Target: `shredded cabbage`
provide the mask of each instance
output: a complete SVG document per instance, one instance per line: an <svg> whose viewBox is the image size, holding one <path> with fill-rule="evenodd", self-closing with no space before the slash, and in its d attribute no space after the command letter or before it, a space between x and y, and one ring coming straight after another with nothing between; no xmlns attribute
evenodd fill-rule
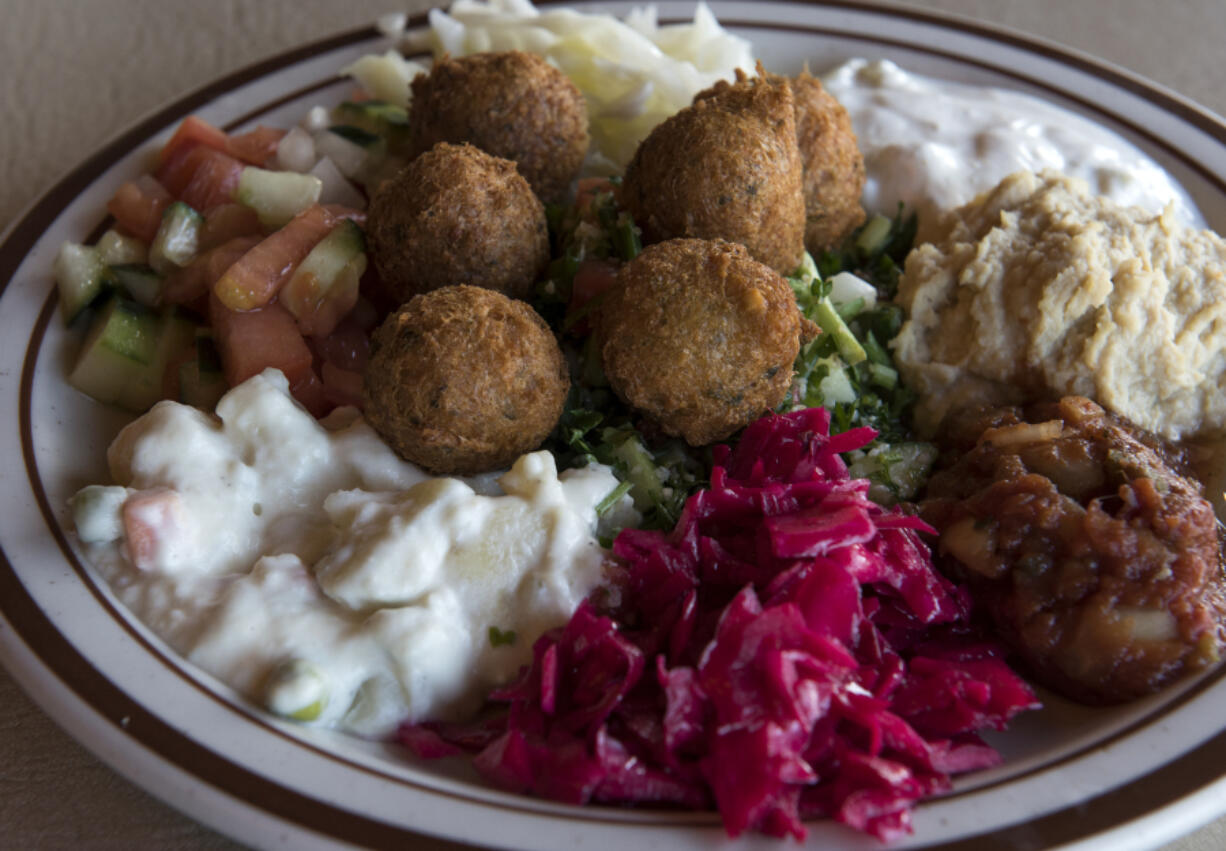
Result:
<svg viewBox="0 0 1226 851"><path fill-rule="evenodd" d="M919 518L883 509L867 499L868 481L852 479L839 454L860 448L875 435L868 427L830 436L830 416L823 409L807 409L751 423L735 450L719 446L709 488L692 496L673 531L624 530L613 543L621 577L607 599L587 599L566 626L542 635L518 681L490 696L507 710L467 724L431 723L402 726L400 741L425 758L472 752L476 769L502 788L575 804L593 802L718 808L730 835L752 830L804 839L803 818L823 814L884 840L907 833L914 802L950 787L950 775L996 764L1000 757L977 736L982 729L1002 729L1015 714L1038 705L1033 692L1004 664L1002 647L982 638L971 626L969 594L937 573L917 530L931 531Z"/></svg>
<svg viewBox="0 0 1226 851"><path fill-rule="evenodd" d="M447 11L435 10L429 14L429 30L409 37L406 43L411 50L428 49L457 56L486 51L521 50L540 54L558 67L581 89L587 101L592 145L585 171L590 174L617 174L624 170L639 143L655 125L690 104L694 94L721 79L731 79L738 68L752 74L754 66L750 43L723 30L705 3L699 3L691 23L660 26L654 6L634 9L622 20L608 14L581 13L570 9L537 10L528 0L456 0Z"/></svg>

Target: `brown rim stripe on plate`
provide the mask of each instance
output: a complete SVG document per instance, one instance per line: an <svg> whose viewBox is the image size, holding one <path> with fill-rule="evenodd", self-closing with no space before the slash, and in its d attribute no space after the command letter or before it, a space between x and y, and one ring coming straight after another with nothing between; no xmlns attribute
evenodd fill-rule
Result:
<svg viewBox="0 0 1226 851"><path fill-rule="evenodd" d="M223 79L174 104L131 130L88 160L49 192L30 213L26 215L0 247L0 291L6 288L13 272L24 257L25 251L68 202L109 164L157 129L218 94L320 51L346 45L373 36L373 32L367 28L293 51ZM1226 734L1221 734L1204 745L1198 753L1202 757L1193 768L1202 768L1194 785L1189 788L1182 768L1187 759L1183 758L1125 787L1097 797L1081 806L1055 813L1032 822L1025 828L1008 829L943 846L951 848L980 847L990 837L1012 836L1040 825L1044 845L1055 837L1071 838L1118 824L1120 812L1126 812L1129 817L1134 817L1154 810L1209 782L1220 774L1216 767L1222 763L1218 752L1226 745ZM897 17L911 18L1010 43L1109 79L1135 94L1165 107L1218 138L1223 139L1223 125L1211 116L1179 100L1110 68L1035 42L992 29L911 10L897 10ZM8 571L7 575L0 574L0 589L15 584L29 606L42 621L41 627L56 636L67 661L64 667L53 667L56 672L80 673L81 666L122 699L132 704L130 699L107 681L57 632L52 624L34 606L6 558L3 565ZM1155 803L1154 790L1147 787L1141 801L1134 803L1126 799L1126 792L1139 786L1143 781L1176 782L1181 789ZM964 64L976 64L1002 74L1010 74L1007 70L976 62L965 57L908 44L854 34L856 38L890 44L899 44L908 48L942 55ZM801 25L780 26L759 22L724 22L730 26L740 26L750 29L783 29L791 31L833 34L848 36L853 35ZM876 14L890 14L896 10L884 10L880 7L848 2L807 3L813 5L855 9ZM1112 805L1110 813L1102 812L1100 821L1086 818L1086 808L1110 800L1126 808L1118 811ZM344 813L363 822L394 831L401 840L412 834L387 825ZM273 789L280 794L295 797L299 802L306 801L317 807L319 803L273 784ZM23 379L23 430L29 422L29 397ZM1050 90L1065 98L1070 96L1040 81L1031 80L1016 74L1010 75ZM245 770L204 749L209 756L226 764L242 774ZM1171 152L1193 168L1196 164L1176 150ZM14 598L5 593L1 606L8 612L8 602ZM166 727L176 742L182 742L182 735ZM1092 104L1084 104L1090 109L1101 114L1106 112ZM5 252L18 245L23 249L21 254ZM47 514L51 527L57 529L53 515ZM144 713L153 723L161 724L157 717ZM1222 186L1221 182L1210 175L1210 181ZM225 791L233 792L235 787L222 786ZM1127 125L1127 121L1111 116L1114 120ZM161 748L154 748L160 755L167 756ZM249 121L253 114L235 122ZM118 719L104 712L114 723ZM355 834L344 834L345 838L355 838ZM1072 813L1071 820L1060 817ZM193 747L202 748L197 743L189 742ZM44 331L46 322L39 322ZM1017 847L1033 847L1027 844Z"/></svg>

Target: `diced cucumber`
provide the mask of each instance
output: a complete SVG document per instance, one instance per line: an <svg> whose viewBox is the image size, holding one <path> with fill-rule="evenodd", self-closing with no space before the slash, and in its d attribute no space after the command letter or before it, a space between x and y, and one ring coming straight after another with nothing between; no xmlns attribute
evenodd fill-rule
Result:
<svg viewBox="0 0 1226 851"><path fill-rule="evenodd" d="M249 166L242 170L235 195L237 201L255 210L262 225L269 228L278 228L284 226L295 216L318 201L322 187L320 179L312 175L293 172L276 172Z"/></svg>
<svg viewBox="0 0 1226 851"><path fill-rule="evenodd" d="M112 228L106 232L99 239L95 246L103 263L109 266L124 264L146 264L148 256L148 246L140 239L122 234Z"/></svg>
<svg viewBox="0 0 1226 851"><path fill-rule="evenodd" d="M661 500L663 496L663 483L659 469L650 453L636 434L630 434L611 448L614 458L621 463L625 472L625 480L632 483L631 494L636 508L642 511Z"/></svg>
<svg viewBox="0 0 1226 851"><path fill-rule="evenodd" d="M159 316L143 306L124 298L116 296L111 298L94 320L69 379L73 386L101 402L118 405L137 412L142 411L155 401L160 390L160 382L153 382L150 373L157 354L161 328ZM147 404L138 404L147 399Z"/></svg>
<svg viewBox="0 0 1226 851"><path fill-rule="evenodd" d="M836 310L828 297L820 300L815 306L813 317L824 333L832 336L840 355L848 365L854 365L866 359L867 355L864 349Z"/></svg>
<svg viewBox="0 0 1226 851"><path fill-rule="evenodd" d="M334 109L333 115L339 124L357 127L384 138L390 150L401 150L406 147L408 140L408 128L407 109L379 99L362 102L345 101Z"/></svg>
<svg viewBox="0 0 1226 851"><path fill-rule="evenodd" d="M353 125L332 125L327 130L365 149L370 150L376 148L381 144L385 144L384 140L376 133L367 130Z"/></svg>
<svg viewBox="0 0 1226 851"><path fill-rule="evenodd" d="M71 323L82 311L96 300L108 287L109 282L105 265L102 261L96 248L66 241L62 246L53 265L53 271L60 297L61 311L65 324Z"/></svg>
<svg viewBox="0 0 1226 851"><path fill-rule="evenodd" d="M856 247L866 255L870 255L883 248L889 236L892 224L890 219L878 213L873 216L863 227L855 243Z"/></svg>
<svg viewBox="0 0 1226 851"><path fill-rule="evenodd" d="M288 285L292 287L296 279L311 277L317 281L317 288L323 295L345 268L366 251L362 228L350 219L343 219L313 248L298 266Z"/></svg>
<svg viewBox="0 0 1226 851"><path fill-rule="evenodd" d="M196 357L187 360L179 367L179 401L209 412L214 410L217 403L229 388L223 374L220 358L211 331L206 328L201 328L196 331L195 339Z"/></svg>
<svg viewBox="0 0 1226 851"><path fill-rule="evenodd" d="M72 385L101 402L117 405L135 413L141 413L162 397L164 373L171 360L178 357L193 341L199 323L177 308L158 314L138 303L120 296L112 296L94 320L69 379Z"/></svg>
<svg viewBox="0 0 1226 851"><path fill-rule="evenodd" d="M198 253L199 236L204 220L200 214L186 203L176 201L169 205L163 215L161 223L149 251L148 263L153 269L163 275L188 264Z"/></svg>
<svg viewBox="0 0 1226 851"><path fill-rule="evenodd" d="M103 543L117 540L123 533L121 510L128 493L126 488L119 486L90 485L77 492L70 500L74 528L80 540L86 543Z"/></svg>
<svg viewBox="0 0 1226 851"><path fill-rule="evenodd" d="M353 221L347 219L342 221L309 252L279 294L280 303L293 314L304 334L324 335L329 333L342 316L350 310L358 297L360 279L367 265L363 232Z"/></svg>
<svg viewBox="0 0 1226 851"><path fill-rule="evenodd" d="M160 293L163 279L151 266L141 263L122 263L108 267L108 273L116 285L135 301L147 307L155 306Z"/></svg>

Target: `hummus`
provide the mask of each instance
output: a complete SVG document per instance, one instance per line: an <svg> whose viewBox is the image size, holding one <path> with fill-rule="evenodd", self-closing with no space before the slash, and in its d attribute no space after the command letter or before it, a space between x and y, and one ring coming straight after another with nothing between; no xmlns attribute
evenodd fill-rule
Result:
<svg viewBox="0 0 1226 851"><path fill-rule="evenodd" d="M968 404L1013 404L1043 396L1086 395L1144 428L1171 440L1223 431L1226 418L1226 242L1216 234L1179 225L1170 207L1158 216L1092 195L1086 183L1047 172L1014 174L968 204L943 217L930 243L917 247L907 259L897 298L909 316L893 346L902 375L921 396L916 411L916 428L931 436L948 410Z"/></svg>

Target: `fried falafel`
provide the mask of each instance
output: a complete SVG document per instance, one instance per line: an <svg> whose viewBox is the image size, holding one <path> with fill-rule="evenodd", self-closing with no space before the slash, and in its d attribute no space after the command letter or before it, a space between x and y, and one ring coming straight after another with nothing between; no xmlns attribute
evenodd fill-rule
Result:
<svg viewBox="0 0 1226 851"><path fill-rule="evenodd" d="M864 163L849 115L844 107L824 89L820 81L805 71L790 80L794 101L797 139L802 166L806 222L805 227L805 246L815 256L823 250L839 245L847 235L865 220L865 212L860 202L866 175Z"/></svg>
<svg viewBox="0 0 1226 851"><path fill-rule="evenodd" d="M665 433L682 437L694 447L725 438L781 403L792 381L792 366L802 341L814 333L813 325L801 317L790 285L768 266L753 259L745 247L731 242L676 238L652 246L619 270L617 281L598 310L596 334L605 373L616 395L657 422Z"/></svg>
<svg viewBox="0 0 1226 851"><path fill-rule="evenodd" d="M649 243L682 237L723 239L745 245L755 259L786 275L798 267L804 248L805 212L800 154L797 146L794 102L790 87L740 75L736 84L722 82L698 96L693 104L660 124L642 141L625 173L620 196Z"/></svg>
<svg viewBox="0 0 1226 851"><path fill-rule="evenodd" d="M517 51L474 54L454 59L446 55L437 60L429 74L416 77L411 83L412 97L408 119L410 156L420 155L440 142L468 142L493 155L513 161L538 196L547 203L562 202L585 157L589 145L587 109L581 92L564 74L538 55Z"/></svg>
<svg viewBox="0 0 1226 851"><path fill-rule="evenodd" d="M548 228L543 206L512 162L491 155L473 146L441 143L409 163L396 176L380 185L370 204L367 228L372 258L388 293L400 304L419 294L450 285L465 284L503 292L513 297L526 297L549 258Z"/></svg>
<svg viewBox="0 0 1226 851"><path fill-rule="evenodd" d="M539 447L560 418L570 383L566 361L549 327L529 305L491 290L470 286L450 286L415 297L386 319L372 336L372 352L364 377L365 416L398 455L436 474L475 474L507 466L522 454Z"/></svg>

